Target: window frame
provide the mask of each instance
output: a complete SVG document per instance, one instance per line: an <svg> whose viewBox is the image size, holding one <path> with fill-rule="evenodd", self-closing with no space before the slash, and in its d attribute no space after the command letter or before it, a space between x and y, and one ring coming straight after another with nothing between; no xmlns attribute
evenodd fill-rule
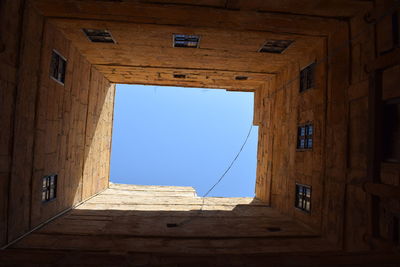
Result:
<svg viewBox="0 0 400 267"><path fill-rule="evenodd" d="M391 232L391 238L393 242L396 246L400 246L400 217L395 215L392 215L392 219Z"/></svg>
<svg viewBox="0 0 400 267"><path fill-rule="evenodd" d="M174 33L172 36L172 47L175 48L200 48L201 37L200 35L192 34L180 34ZM196 37L197 39L196 46L177 46L176 43L176 37L180 37L178 36L182 36L190 38L191 37ZM190 43L189 41L186 42ZM184 40L183 42L185 42Z"/></svg>
<svg viewBox="0 0 400 267"><path fill-rule="evenodd" d="M55 49L52 50L50 65L50 69L49 74L50 72L50 78L52 79L61 85L65 85L66 76L67 70L67 59L63 56ZM59 66L60 68L60 62L64 62L63 75L62 73L63 80L60 79L60 71ZM53 69L55 65L57 65L57 76L59 77L55 77L53 76L54 72L54 69ZM53 65L54 56L56 56L56 58L57 64L56 64Z"/></svg>
<svg viewBox="0 0 400 267"><path fill-rule="evenodd" d="M312 202L312 187L309 185L307 185L299 183L295 183L295 202L294 204L295 208L299 210L308 214L311 214ZM307 194L307 190L309 190L309 197ZM307 208L307 204L308 202L308 206Z"/></svg>
<svg viewBox="0 0 400 267"><path fill-rule="evenodd" d="M294 40L290 40L286 39L284 40L271 39L267 40L263 43L263 44L258 50L259 53L265 53L282 54L295 42Z"/></svg>
<svg viewBox="0 0 400 267"><path fill-rule="evenodd" d="M116 44L117 43L115 39L110 31L106 29L102 29L86 28L81 28L82 31L88 40L92 43L114 44ZM108 34L108 36L99 35L91 34L90 31L93 31L102 32L106 34Z"/></svg>
<svg viewBox="0 0 400 267"><path fill-rule="evenodd" d="M391 18L392 26L391 31L392 29L392 39L393 47L392 49L399 47L399 39L400 35L399 26L399 15L397 9L396 10L392 15Z"/></svg>
<svg viewBox="0 0 400 267"><path fill-rule="evenodd" d="M297 128L296 148L297 151L312 151L314 147L314 138L315 128L313 123L311 122L306 122L308 123L298 125ZM302 148L300 145L300 140L304 140L304 145ZM304 129L304 135L301 135L302 130L300 129ZM311 126L311 135L309 131L309 130ZM311 141L311 146L309 146L309 141Z"/></svg>
<svg viewBox="0 0 400 267"><path fill-rule="evenodd" d="M299 92L302 93L312 89L315 89L316 67L316 62L313 62L300 70L299 85ZM304 80L305 79L306 80L305 82L306 86L307 87L303 88ZM309 83L309 79L310 75L312 80ZM311 76L309 73L311 72Z"/></svg>
<svg viewBox="0 0 400 267"><path fill-rule="evenodd" d="M391 158L387 157L387 152L386 150L389 145L385 143L385 139L386 141L388 137L385 135L389 133L389 129L385 128L389 125L385 124L389 121L386 121L386 120L388 116L386 116L386 109L388 109L390 105L398 106L400 109L400 97L396 97L383 101L382 104L382 152L381 159L383 163L396 164L400 164L400 158Z"/></svg>
<svg viewBox="0 0 400 267"><path fill-rule="evenodd" d="M58 175L56 174L52 174L50 175L49 175L42 177L42 182L41 201L43 203L48 203L53 201L56 200L57 196L57 187ZM53 190L53 195L51 195L51 190Z"/></svg>

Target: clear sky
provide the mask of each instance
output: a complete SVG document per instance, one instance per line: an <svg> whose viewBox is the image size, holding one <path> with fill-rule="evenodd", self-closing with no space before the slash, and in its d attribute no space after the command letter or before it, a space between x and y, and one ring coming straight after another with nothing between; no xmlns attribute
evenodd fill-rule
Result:
<svg viewBox="0 0 400 267"><path fill-rule="evenodd" d="M202 196L222 175L238 152L247 135L253 119L253 93L231 92L213 89L128 85L117 85L114 115L110 181L116 183L147 185L160 185L193 186L196 190L198 195ZM254 196L255 179L257 158L258 127L253 126L252 131L247 143L238 159L222 181L209 195L224 197Z"/></svg>

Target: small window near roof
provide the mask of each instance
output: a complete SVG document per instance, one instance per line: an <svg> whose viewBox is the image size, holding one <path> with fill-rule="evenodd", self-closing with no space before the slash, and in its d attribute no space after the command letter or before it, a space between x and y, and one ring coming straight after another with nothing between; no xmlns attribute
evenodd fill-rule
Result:
<svg viewBox="0 0 400 267"><path fill-rule="evenodd" d="M55 174L53 175L46 176L42 178L42 202L48 202L55 199L56 198L57 190L57 175Z"/></svg>
<svg viewBox="0 0 400 267"><path fill-rule="evenodd" d="M192 48L198 48L199 46L200 37L196 35L188 35L178 34L174 34L173 37L173 47Z"/></svg>
<svg viewBox="0 0 400 267"><path fill-rule="evenodd" d="M173 74L173 77L179 79L185 79L186 77L186 75L184 74Z"/></svg>
<svg viewBox="0 0 400 267"><path fill-rule="evenodd" d="M268 53L276 53L280 54L284 52L294 41L292 40L267 40L264 44L259 50L259 52Z"/></svg>
<svg viewBox="0 0 400 267"><path fill-rule="evenodd" d="M315 68L316 64L314 63L301 70L300 75L300 92L303 92L314 87L315 85Z"/></svg>
<svg viewBox="0 0 400 267"><path fill-rule="evenodd" d="M303 150L306 149L312 149L313 145L313 135L314 131L313 126L312 124L308 124L306 125L298 126L297 145L297 149Z"/></svg>
<svg viewBox="0 0 400 267"><path fill-rule="evenodd" d="M52 55L50 67L50 77L62 84L66 83L65 82L66 63L66 59L57 52L58 51L53 50L52 53Z"/></svg>
<svg viewBox="0 0 400 267"><path fill-rule="evenodd" d="M83 31L87 37L91 42L102 43L115 43L115 42L110 32L104 29L83 29Z"/></svg>
<svg viewBox="0 0 400 267"><path fill-rule="evenodd" d="M384 102L383 109L383 134L382 138L383 148L383 160L387 162L391 162L398 163L400 162L400 98L396 98Z"/></svg>
<svg viewBox="0 0 400 267"><path fill-rule="evenodd" d="M311 210L311 187L307 185L296 184L296 189L295 187L296 192L295 201L295 207L301 210L309 213Z"/></svg>
<svg viewBox="0 0 400 267"><path fill-rule="evenodd" d="M235 80L248 80L248 76L237 76L236 75Z"/></svg>

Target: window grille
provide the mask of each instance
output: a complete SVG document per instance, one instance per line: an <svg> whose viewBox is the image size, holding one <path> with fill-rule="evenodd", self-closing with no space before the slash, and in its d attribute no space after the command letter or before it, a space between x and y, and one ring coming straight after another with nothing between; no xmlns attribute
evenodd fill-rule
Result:
<svg viewBox="0 0 400 267"><path fill-rule="evenodd" d="M102 29L83 29L83 31L87 37L91 42L102 43L115 43L115 41L112 36L110 32L106 30Z"/></svg>
<svg viewBox="0 0 400 267"><path fill-rule="evenodd" d="M188 35L178 34L174 34L173 37L173 47L190 48L197 48L199 47L200 37L196 35Z"/></svg>
<svg viewBox="0 0 400 267"><path fill-rule="evenodd" d="M311 213L311 187L307 185L296 184L296 190L295 203L295 207L301 210L309 213L310 211Z"/></svg>
<svg viewBox="0 0 400 267"><path fill-rule="evenodd" d="M306 124L308 125L303 125L298 127L297 145L297 149L303 150L308 149L312 149L313 147L313 136L314 132L313 125L311 124Z"/></svg>
<svg viewBox="0 0 400 267"><path fill-rule="evenodd" d="M52 53L50 68L50 77L61 84L64 85L65 81L66 63L67 63L66 59L57 52L58 51L53 50Z"/></svg>
<svg viewBox="0 0 400 267"><path fill-rule="evenodd" d="M314 63L301 70L300 75L300 92L303 92L309 89L314 88L315 84L315 68L316 64Z"/></svg>
<svg viewBox="0 0 400 267"><path fill-rule="evenodd" d="M267 40L259 50L259 52L266 53L276 53L280 54L284 52L294 41L292 40Z"/></svg>
<svg viewBox="0 0 400 267"><path fill-rule="evenodd" d="M53 175L51 175L43 177L42 182L42 202L48 202L55 199L57 194L57 175L55 174Z"/></svg>

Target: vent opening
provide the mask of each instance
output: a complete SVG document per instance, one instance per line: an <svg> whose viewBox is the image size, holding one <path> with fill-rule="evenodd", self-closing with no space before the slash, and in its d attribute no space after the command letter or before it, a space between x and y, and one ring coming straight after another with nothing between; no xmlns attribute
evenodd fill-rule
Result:
<svg viewBox="0 0 400 267"><path fill-rule="evenodd" d="M279 227L267 227L267 230L270 232L280 232L281 230L281 228Z"/></svg>
<svg viewBox="0 0 400 267"><path fill-rule="evenodd" d="M174 228L180 226L178 224L174 223L168 223L165 225L169 228Z"/></svg>
<svg viewBox="0 0 400 267"><path fill-rule="evenodd" d="M267 40L264 44L259 50L259 52L266 53L276 53L280 54L284 52L294 41L292 40Z"/></svg>
<svg viewBox="0 0 400 267"><path fill-rule="evenodd" d="M236 75L235 80L248 80L248 77L246 76L237 76Z"/></svg>
<svg viewBox="0 0 400 267"><path fill-rule="evenodd" d="M87 37L91 42L106 43L115 43L115 42L109 31L102 29L83 29L83 31Z"/></svg>
<svg viewBox="0 0 400 267"><path fill-rule="evenodd" d="M174 74L173 77L175 78L182 79L186 78L186 75L184 74Z"/></svg>
<svg viewBox="0 0 400 267"><path fill-rule="evenodd" d="M173 37L173 47L192 48L198 48L199 46L200 37L196 35L188 35L178 34L174 34Z"/></svg>

